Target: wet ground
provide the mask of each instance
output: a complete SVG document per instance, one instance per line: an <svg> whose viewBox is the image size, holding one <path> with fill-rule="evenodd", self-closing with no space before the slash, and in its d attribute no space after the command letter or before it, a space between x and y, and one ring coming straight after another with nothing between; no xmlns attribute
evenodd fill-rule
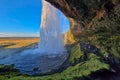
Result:
<svg viewBox="0 0 120 80"><path fill-rule="evenodd" d="M67 59L68 55L66 52L64 52L56 54L53 54L49 53L51 54L47 53L49 54L43 53L39 53L39 49L37 47L33 46L28 48L10 49L4 49L0 50L0 64L2 64L9 65L14 64L14 67L21 70L19 71L24 74L33 74L31 75L39 74L43 74L59 68L64 62Z"/></svg>

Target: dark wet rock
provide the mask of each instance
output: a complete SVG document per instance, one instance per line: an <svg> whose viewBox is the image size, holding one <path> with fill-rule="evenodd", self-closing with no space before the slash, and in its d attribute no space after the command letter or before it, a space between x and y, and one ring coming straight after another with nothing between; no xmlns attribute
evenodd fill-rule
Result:
<svg viewBox="0 0 120 80"><path fill-rule="evenodd" d="M83 52L85 53L89 53L100 54L99 49L95 46L90 43L80 42L80 46L82 47L80 47Z"/></svg>
<svg viewBox="0 0 120 80"><path fill-rule="evenodd" d="M116 5L120 4L120 0L45 0L47 1L57 8L63 12L66 17L68 17L68 18L70 22L71 30L74 36L74 37L78 36L86 29L92 27L92 20L97 19L95 20L100 20L104 18L104 15L107 15L105 16L109 15L109 13L113 10Z"/></svg>
<svg viewBox="0 0 120 80"><path fill-rule="evenodd" d="M114 72L109 70L104 69L102 70L97 71L94 73L90 75L96 79L101 80L120 80L120 74L118 72Z"/></svg>

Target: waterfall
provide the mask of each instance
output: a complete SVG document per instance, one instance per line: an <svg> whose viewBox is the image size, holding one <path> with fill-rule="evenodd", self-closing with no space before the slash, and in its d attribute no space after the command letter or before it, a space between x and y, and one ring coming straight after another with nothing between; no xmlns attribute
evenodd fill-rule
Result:
<svg viewBox="0 0 120 80"><path fill-rule="evenodd" d="M40 53L60 53L64 51L65 51L63 40L63 37L60 25L60 18L58 12L57 14L57 9L55 8L50 4L44 0L42 0L43 5L42 12L41 22L40 31L40 46L39 44L40 49Z"/></svg>
<svg viewBox="0 0 120 80"><path fill-rule="evenodd" d="M26 74L30 74L34 75L39 74L45 74L53 70L59 69L64 62L68 59L68 55L69 56L64 47L63 38L63 36L60 23L61 17L62 14L59 14L58 10L52 6L44 0L43 1L43 5L41 21L40 32L40 41L39 45L35 44L35 45L22 49L24 48L17 49L3 50L3 51L0 55L1 55L0 60L0 64L2 64L9 65L14 64L15 69L20 69L20 72ZM38 68L38 70L36 71L33 70L36 68ZM62 19L63 21L63 18Z"/></svg>

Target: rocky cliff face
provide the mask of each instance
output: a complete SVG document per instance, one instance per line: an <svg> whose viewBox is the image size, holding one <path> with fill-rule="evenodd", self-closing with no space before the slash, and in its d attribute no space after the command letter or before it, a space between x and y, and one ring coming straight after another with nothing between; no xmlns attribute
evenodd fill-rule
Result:
<svg viewBox="0 0 120 80"><path fill-rule="evenodd" d="M75 40L73 34L72 35L71 30L68 30L64 35L64 44L69 45L70 44L74 44L75 42Z"/></svg>
<svg viewBox="0 0 120 80"><path fill-rule="evenodd" d="M93 27L92 26L92 24L95 19L100 20L106 15L108 15L108 14L114 7L115 6L119 4L120 2L119 0L45 0L49 2L54 6L63 12L68 18L70 22L71 28L71 30L74 36L76 37L80 35L82 31L83 31L87 28Z"/></svg>
<svg viewBox="0 0 120 80"><path fill-rule="evenodd" d="M75 39L76 40L80 42L90 43L94 45L95 46L100 49L102 56L104 56L104 58L108 58L111 60L109 61L115 62L115 58L116 59L118 59L116 62L119 63L120 55L120 48L119 50L120 42L120 22L120 0L45 0L47 1L57 8L63 12L68 19L69 19L72 33ZM87 47L85 48L88 49ZM88 46L90 45L86 45ZM112 60L111 58L112 56Z"/></svg>

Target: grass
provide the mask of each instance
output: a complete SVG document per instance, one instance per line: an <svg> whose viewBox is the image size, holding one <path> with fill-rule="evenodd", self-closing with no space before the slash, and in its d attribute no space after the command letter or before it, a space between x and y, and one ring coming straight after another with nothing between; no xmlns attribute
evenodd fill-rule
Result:
<svg viewBox="0 0 120 80"><path fill-rule="evenodd" d="M39 38L0 38L0 45L1 47L10 48L18 48L25 47L34 43L39 42Z"/></svg>
<svg viewBox="0 0 120 80"><path fill-rule="evenodd" d="M0 80L2 79L2 77L6 77L6 78L13 77L20 74L18 69L15 69L14 70L13 65L8 66L2 65L0 65ZM4 78L3 78L3 79L4 79Z"/></svg>
<svg viewBox="0 0 120 80"><path fill-rule="evenodd" d="M109 69L109 65L106 64L99 61L99 59L93 58L88 61L82 62L81 63L74 65L76 66L71 66L62 72L61 73L57 73L52 75L42 76L32 77L34 76L26 76L20 75L22 76L17 76L9 77L9 78L6 76L0 76L0 80L74 80L72 79L77 78L85 76L89 76L91 73L101 69Z"/></svg>
<svg viewBox="0 0 120 80"><path fill-rule="evenodd" d="M98 56L94 54L92 54L92 53L88 55L89 60L80 62L81 63L76 64L73 66L71 66L66 69L62 72L60 73L56 73L51 75L41 76L35 76L37 77L26 75L21 75L17 73L14 72L14 70L12 70L12 68L7 67L7 69L8 73L2 72L5 74L0 76L0 80L74 80L76 78L82 78L89 77L89 75L93 72L97 71L98 70L105 69L109 69L109 65L104 63L100 61ZM79 44L78 44L74 46L71 51L71 55L69 60L72 62L76 61L74 59L80 58L80 57L82 54L80 50L80 48ZM4 69L6 68L3 66L1 67L0 65L0 70L1 68ZM90 76L89 80L93 79L91 77Z"/></svg>
<svg viewBox="0 0 120 80"><path fill-rule="evenodd" d="M76 59L77 60L84 55L82 51L80 49L80 44L76 44L78 45L73 46L71 49L69 60L69 61L71 64L75 63Z"/></svg>

